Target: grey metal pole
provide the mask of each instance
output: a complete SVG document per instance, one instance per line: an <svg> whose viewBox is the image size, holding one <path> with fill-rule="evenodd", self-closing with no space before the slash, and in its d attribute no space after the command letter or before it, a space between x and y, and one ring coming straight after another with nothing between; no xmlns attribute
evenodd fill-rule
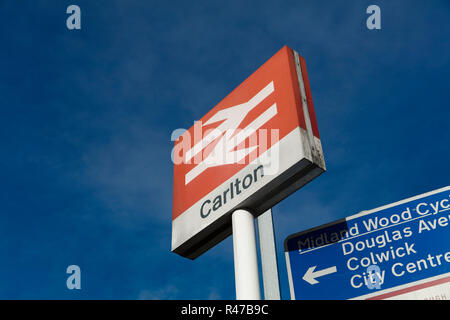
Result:
<svg viewBox="0 0 450 320"><path fill-rule="evenodd" d="M262 270L265 300L279 300L281 299L277 260L273 221L271 208L257 218L260 249Z"/></svg>

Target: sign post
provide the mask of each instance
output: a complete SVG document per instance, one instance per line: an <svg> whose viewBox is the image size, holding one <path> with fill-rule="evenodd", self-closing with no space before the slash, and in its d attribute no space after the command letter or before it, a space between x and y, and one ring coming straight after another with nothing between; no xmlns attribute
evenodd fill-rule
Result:
<svg viewBox="0 0 450 320"><path fill-rule="evenodd" d="M326 170L305 61L297 52L285 46L266 62L175 141L172 156L174 164L174 177L172 227L172 251L184 257L195 259L233 233L237 298L258 299L255 279L259 279L253 257L257 256L254 248L254 219L320 175ZM253 223L250 228L250 215Z"/></svg>
<svg viewBox="0 0 450 320"><path fill-rule="evenodd" d="M449 235L450 215L450 187L446 187L378 208L360 213L319 227L289 236L285 241L285 251L291 295L291 299L433 299L450 298L450 239Z"/></svg>
<svg viewBox="0 0 450 320"><path fill-rule="evenodd" d="M233 244L236 292L236 300L260 300L260 290L257 253L256 248L256 244L254 222L254 217L250 212L241 209L233 212L232 217Z"/></svg>
<svg viewBox="0 0 450 320"><path fill-rule="evenodd" d="M262 274L264 289L264 296L265 300L280 300L281 298L279 281L277 257L276 254L276 247L273 222L272 212L271 208L257 218L258 232L259 238Z"/></svg>

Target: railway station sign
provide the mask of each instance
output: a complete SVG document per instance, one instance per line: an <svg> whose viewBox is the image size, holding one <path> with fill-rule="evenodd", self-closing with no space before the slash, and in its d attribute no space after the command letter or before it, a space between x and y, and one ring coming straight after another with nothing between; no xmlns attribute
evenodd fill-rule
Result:
<svg viewBox="0 0 450 320"><path fill-rule="evenodd" d="M306 67L305 60L295 51L285 46L266 62L175 141L173 152L174 174L172 225L172 251L190 259L195 258L231 234L231 213L238 209L247 209L256 217L325 171L325 165Z"/></svg>

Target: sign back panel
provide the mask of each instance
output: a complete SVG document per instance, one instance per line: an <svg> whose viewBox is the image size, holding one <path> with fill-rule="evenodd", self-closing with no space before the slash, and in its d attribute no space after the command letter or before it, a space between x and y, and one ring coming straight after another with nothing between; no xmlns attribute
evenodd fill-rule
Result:
<svg viewBox="0 0 450 320"><path fill-rule="evenodd" d="M240 208L250 210L256 217L322 173L325 169L323 153L304 59L296 52L285 46L257 70L188 130L174 144L174 176L172 234L172 251L192 260L231 234L231 213Z"/></svg>
<svg viewBox="0 0 450 320"><path fill-rule="evenodd" d="M334 300L351 299L433 299L446 297L450 298L450 239L449 235L450 213L450 186L378 208L360 213L332 223L289 236L285 241L285 251L291 294L291 299L305 300L314 299L330 299Z"/></svg>

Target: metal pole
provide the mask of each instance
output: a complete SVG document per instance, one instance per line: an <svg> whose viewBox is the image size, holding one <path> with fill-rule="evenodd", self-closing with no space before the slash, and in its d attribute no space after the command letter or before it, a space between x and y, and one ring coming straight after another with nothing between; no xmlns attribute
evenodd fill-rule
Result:
<svg viewBox="0 0 450 320"><path fill-rule="evenodd" d="M236 296L236 300L261 300L258 267L258 262L256 245L254 219L253 215L248 211L239 209L232 213L232 219L234 259L235 276Z"/></svg>
<svg viewBox="0 0 450 320"><path fill-rule="evenodd" d="M271 208L257 218L260 249L262 270L265 300L279 300L281 299L276 250L273 221Z"/></svg>

